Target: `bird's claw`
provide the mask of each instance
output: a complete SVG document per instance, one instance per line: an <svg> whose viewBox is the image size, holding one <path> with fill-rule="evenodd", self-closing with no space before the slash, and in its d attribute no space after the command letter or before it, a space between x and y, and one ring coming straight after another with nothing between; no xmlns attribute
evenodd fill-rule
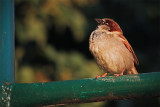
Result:
<svg viewBox="0 0 160 107"><path fill-rule="evenodd" d="M122 73L118 74L114 74L115 77L122 76L124 74Z"/></svg>
<svg viewBox="0 0 160 107"><path fill-rule="evenodd" d="M96 80L100 77L102 76L97 75L96 78Z"/></svg>
<svg viewBox="0 0 160 107"><path fill-rule="evenodd" d="M96 77L96 81L99 77L104 77L109 73L106 73L100 76L98 74Z"/></svg>

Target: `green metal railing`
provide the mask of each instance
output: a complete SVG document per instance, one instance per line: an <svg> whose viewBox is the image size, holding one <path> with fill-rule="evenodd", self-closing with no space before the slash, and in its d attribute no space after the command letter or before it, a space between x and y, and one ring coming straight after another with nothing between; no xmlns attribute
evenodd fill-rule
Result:
<svg viewBox="0 0 160 107"><path fill-rule="evenodd" d="M0 92L0 107L22 107L27 106L31 107L32 106L55 105L59 105L77 103L93 102L98 101L102 101L110 99L128 99L132 98L153 97L160 96L160 72L140 74L138 75L126 75L117 77L109 76L97 79L93 78L82 79L78 80L74 80L54 82L38 83L27 84L19 83L14 83L14 0L0 0L0 87L1 85Z"/></svg>
<svg viewBox="0 0 160 107"><path fill-rule="evenodd" d="M116 77L110 76L102 78L98 78L96 81L96 78L90 78L78 80L61 81L57 82L36 83L28 84L10 84L8 83L2 86L2 93L1 91L4 100L0 102L4 105L9 105L12 107L19 107L26 106L28 107L42 105L60 105L76 103L82 103L100 101L108 100L127 99L139 98L160 96L160 82L159 84L160 78L160 73L145 73L147 74L131 75L127 75Z"/></svg>

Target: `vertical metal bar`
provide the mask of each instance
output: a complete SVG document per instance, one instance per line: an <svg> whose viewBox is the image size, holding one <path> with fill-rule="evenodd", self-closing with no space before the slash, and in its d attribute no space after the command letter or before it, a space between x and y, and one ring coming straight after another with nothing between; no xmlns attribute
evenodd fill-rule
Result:
<svg viewBox="0 0 160 107"><path fill-rule="evenodd" d="M1 87L4 82L9 82L13 83L14 81L14 46L14 26L15 28L14 19L14 0L0 0L0 85Z"/></svg>

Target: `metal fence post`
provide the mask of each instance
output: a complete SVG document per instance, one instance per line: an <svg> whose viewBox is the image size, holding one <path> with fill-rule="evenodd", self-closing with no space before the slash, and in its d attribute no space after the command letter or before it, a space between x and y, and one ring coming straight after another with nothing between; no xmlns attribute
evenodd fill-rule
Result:
<svg viewBox="0 0 160 107"><path fill-rule="evenodd" d="M14 0L0 0L0 85L1 87L4 82L9 82L13 83L14 81L14 48L15 50L14 45Z"/></svg>

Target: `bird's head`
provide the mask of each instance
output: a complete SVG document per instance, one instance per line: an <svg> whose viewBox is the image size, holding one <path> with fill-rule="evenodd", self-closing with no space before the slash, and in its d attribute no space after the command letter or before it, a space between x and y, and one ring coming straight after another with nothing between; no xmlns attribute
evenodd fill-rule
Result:
<svg viewBox="0 0 160 107"><path fill-rule="evenodd" d="M114 20L108 18L105 18L101 19L95 19L98 24L98 27L102 27L100 28L105 29L111 32L117 31L122 32L121 28L120 27Z"/></svg>

